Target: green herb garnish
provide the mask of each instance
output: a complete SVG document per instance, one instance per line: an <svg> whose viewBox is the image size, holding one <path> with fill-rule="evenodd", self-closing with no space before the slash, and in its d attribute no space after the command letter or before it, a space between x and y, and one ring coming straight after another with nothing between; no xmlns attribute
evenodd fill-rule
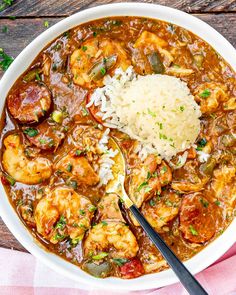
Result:
<svg viewBox="0 0 236 295"><path fill-rule="evenodd" d="M101 68L100 71L103 76L106 74L106 69L105 68Z"/></svg>
<svg viewBox="0 0 236 295"><path fill-rule="evenodd" d="M84 106L83 108L82 106L81 111L83 117L88 116L89 112L88 111Z"/></svg>
<svg viewBox="0 0 236 295"><path fill-rule="evenodd" d="M48 21L44 21L44 27L48 28L49 26L49 22Z"/></svg>
<svg viewBox="0 0 236 295"><path fill-rule="evenodd" d="M103 226L107 226L109 224L105 221L101 221L101 222Z"/></svg>
<svg viewBox="0 0 236 295"><path fill-rule="evenodd" d="M30 127L28 129L27 127L24 131L23 129L23 133L27 134L29 137L34 137L38 135L39 133L37 129Z"/></svg>
<svg viewBox="0 0 236 295"><path fill-rule="evenodd" d="M129 262L129 260L125 258L114 258L112 259L114 263L115 263L119 266L121 266L128 262Z"/></svg>
<svg viewBox="0 0 236 295"><path fill-rule="evenodd" d="M203 90L200 94L200 97L205 98L209 97L211 93L212 92L208 89Z"/></svg>
<svg viewBox="0 0 236 295"><path fill-rule="evenodd" d="M97 209L96 206L92 205L90 205L88 209L89 212L93 212Z"/></svg>
<svg viewBox="0 0 236 295"><path fill-rule="evenodd" d="M108 254L107 252L100 252L99 254L92 256L92 259L95 260L99 260L104 258L109 255Z"/></svg>
<svg viewBox="0 0 236 295"><path fill-rule="evenodd" d="M65 225L66 225L66 221L64 216L61 216L55 227L55 229L64 229Z"/></svg>
<svg viewBox="0 0 236 295"><path fill-rule="evenodd" d="M85 214L85 210L81 209L79 211L80 215L84 216Z"/></svg>
<svg viewBox="0 0 236 295"><path fill-rule="evenodd" d="M150 206L155 206L156 203L152 198L149 202Z"/></svg>
<svg viewBox="0 0 236 295"><path fill-rule="evenodd" d="M148 181L147 183L146 181L142 183L138 186L137 191L140 192L144 187L148 185Z"/></svg>
<svg viewBox="0 0 236 295"><path fill-rule="evenodd" d="M2 48L0 48L0 60L1 58L0 64L0 68L4 71L6 71L9 67L13 61L14 60L13 57L10 56L6 54Z"/></svg>
<svg viewBox="0 0 236 295"><path fill-rule="evenodd" d="M206 208L208 207L209 204L210 203L205 200L201 198L200 201L202 205Z"/></svg>
<svg viewBox="0 0 236 295"><path fill-rule="evenodd" d="M73 167L71 163L70 162L67 166L67 171L70 172L71 172Z"/></svg>
<svg viewBox="0 0 236 295"><path fill-rule="evenodd" d="M82 51L86 52L85 51L87 50L87 46L83 46L81 47Z"/></svg>
<svg viewBox="0 0 236 295"><path fill-rule="evenodd" d="M198 234L198 233L191 224L189 227L189 229L192 235L197 236Z"/></svg>

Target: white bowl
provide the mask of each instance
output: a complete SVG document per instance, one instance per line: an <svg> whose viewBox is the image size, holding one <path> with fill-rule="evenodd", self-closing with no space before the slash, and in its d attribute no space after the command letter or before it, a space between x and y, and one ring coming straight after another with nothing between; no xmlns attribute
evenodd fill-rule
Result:
<svg viewBox="0 0 236 295"><path fill-rule="evenodd" d="M0 114L2 112L7 94L15 81L27 68L44 47L62 33L82 23L100 18L112 16L140 16L158 19L173 23L191 31L209 43L232 67L236 72L236 51L228 41L210 26L199 19L178 10L158 5L134 3L121 3L100 6L79 12L61 21L44 32L25 48L12 64L1 80L0 83ZM94 288L100 288L112 290L141 290L160 287L174 283L178 281L172 270L166 270L162 272L143 276L132 280L122 280L118 278L113 278L99 279L91 276L84 272L78 267L53 254L46 251L36 243L32 236L22 223L13 209L1 183L0 188L0 215L12 233L26 249L52 269L76 281L89 285ZM235 219L224 233L199 253L185 263L188 269L194 274L198 273L213 263L229 249L235 241L236 223Z"/></svg>

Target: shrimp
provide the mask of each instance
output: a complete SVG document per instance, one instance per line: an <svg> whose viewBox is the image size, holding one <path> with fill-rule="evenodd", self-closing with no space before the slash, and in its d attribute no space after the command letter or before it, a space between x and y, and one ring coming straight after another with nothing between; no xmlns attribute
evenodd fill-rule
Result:
<svg viewBox="0 0 236 295"><path fill-rule="evenodd" d="M122 47L120 43L114 40L107 38L94 38L86 41L82 44L81 48L75 50L72 54L70 60L70 64L74 83L89 88L95 86L102 86L103 84L102 79L107 73L109 71L115 67L113 66L120 67L125 71L131 63L126 52Z"/></svg>
<svg viewBox="0 0 236 295"><path fill-rule="evenodd" d="M165 191L162 197L155 198L144 204L142 208L142 212L151 225L159 232L163 232L163 227L165 226L178 215L179 210L180 202L181 199L179 195L173 192L167 192Z"/></svg>
<svg viewBox="0 0 236 295"><path fill-rule="evenodd" d="M116 258L127 258L127 259L135 257L139 249L139 247L136 238L128 226L121 222L109 221L105 222L103 221L96 225L89 231L88 236L85 241L84 246L85 256L89 257L97 254L106 250L110 253L111 257Z"/></svg>
<svg viewBox="0 0 236 295"><path fill-rule="evenodd" d="M158 177L154 174L157 168L157 165L161 163L161 162L160 158L153 155L149 155L144 162L139 167L135 168L131 176L130 175L129 192L130 197L137 207L139 208L145 200L149 199L153 196L156 191L161 191L161 183Z"/></svg>
<svg viewBox="0 0 236 295"><path fill-rule="evenodd" d="M100 201L98 205L98 208L99 216L101 220L113 220L125 222L124 221L121 211L119 207L119 197L115 194L108 194L104 196L103 196Z"/></svg>
<svg viewBox="0 0 236 295"><path fill-rule="evenodd" d="M63 172L63 177L65 174L65 178L72 177L74 177L79 183L84 184L91 186L96 185L99 181L99 176L97 175L92 167L86 158L81 156L77 156L74 152L74 156L69 154L59 160L59 162L55 165L55 169L61 172Z"/></svg>
<svg viewBox="0 0 236 295"><path fill-rule="evenodd" d="M195 98L197 102L200 102L200 108L202 113L210 113L216 111L222 101L223 102L228 101L227 86L220 83L211 82L207 82L199 86L194 93L195 94Z"/></svg>
<svg viewBox="0 0 236 295"><path fill-rule="evenodd" d="M76 193L73 189L64 187L57 187L57 188L40 200L36 207L34 216L36 224L37 230L41 235L52 243L55 244L62 240L68 236L73 240L81 240L83 237L85 232L90 226L91 220L93 216L94 212L94 207L90 201L85 197Z"/></svg>
<svg viewBox="0 0 236 295"><path fill-rule="evenodd" d="M17 181L26 184L37 184L51 177L52 171L52 165L51 161L47 159L42 157L38 157L31 159L27 158L24 152L24 148L21 142L20 134L11 134L4 139L4 145L6 149L3 154L2 161L3 167L7 173Z"/></svg>

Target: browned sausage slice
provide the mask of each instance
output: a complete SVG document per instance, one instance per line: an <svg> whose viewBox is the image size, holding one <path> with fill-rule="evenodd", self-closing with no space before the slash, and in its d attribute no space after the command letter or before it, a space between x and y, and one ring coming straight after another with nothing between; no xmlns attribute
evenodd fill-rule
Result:
<svg viewBox="0 0 236 295"><path fill-rule="evenodd" d="M217 215L218 210L213 204L208 202L201 193L196 193L194 194L186 195L183 199L180 211L180 230L182 231L184 238L188 240L193 243L203 243L207 241L212 238L215 233L216 229Z"/></svg>
<svg viewBox="0 0 236 295"><path fill-rule="evenodd" d="M12 93L9 96L7 102L8 108L11 114L14 118L18 120L22 123L27 123L38 122L39 118L45 115L46 112L50 109L51 101L51 95L49 90L44 84L35 82L30 82L18 88Z"/></svg>
<svg viewBox="0 0 236 295"><path fill-rule="evenodd" d="M36 127L27 127L23 128L23 131L26 136L31 143L39 148L43 150L56 150L65 136L64 132L62 132L62 126L56 125L50 125L48 121L46 120L40 124Z"/></svg>

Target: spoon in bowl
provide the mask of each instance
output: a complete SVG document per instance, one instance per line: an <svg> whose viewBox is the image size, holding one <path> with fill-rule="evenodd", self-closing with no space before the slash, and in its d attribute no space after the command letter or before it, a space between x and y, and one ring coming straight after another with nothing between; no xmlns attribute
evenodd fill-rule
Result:
<svg viewBox="0 0 236 295"><path fill-rule="evenodd" d="M111 167L113 174L114 178L107 183L106 190L107 193L114 193L118 195L124 202L126 206L131 212L139 223L147 235L160 252L177 276L189 294L194 295L204 295L208 294L194 277L177 257L165 242L160 235L156 232L143 215L129 197L126 192L124 186L125 179L126 173L126 166L125 159L121 150L117 142L113 138L109 138L108 147L118 151L114 159L115 164Z"/></svg>

